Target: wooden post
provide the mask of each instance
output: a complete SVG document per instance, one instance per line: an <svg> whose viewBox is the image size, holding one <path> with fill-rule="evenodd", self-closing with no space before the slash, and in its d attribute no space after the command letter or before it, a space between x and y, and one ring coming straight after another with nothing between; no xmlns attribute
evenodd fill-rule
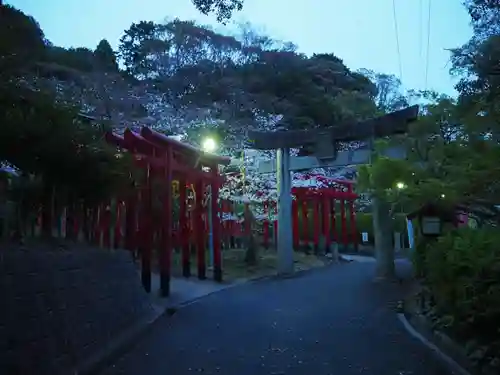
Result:
<svg viewBox="0 0 500 375"><path fill-rule="evenodd" d="M141 256L141 278L143 286L149 294L151 291L151 280L152 272L151 268L152 258L152 241L151 216L152 212L151 208L151 166L148 162L146 169L146 186L141 189L141 202L142 208L140 218L140 230L139 228L140 237L138 245Z"/></svg>
<svg viewBox="0 0 500 375"><path fill-rule="evenodd" d="M299 212L299 204L298 197L292 201L292 223L293 241L293 245L294 249L298 250L300 243L299 222L298 218Z"/></svg>
<svg viewBox="0 0 500 375"><path fill-rule="evenodd" d="M278 202L273 202L272 205L274 213L274 218L272 221L273 225L273 229L274 245L276 248L277 250L278 243L277 245L278 239Z"/></svg>
<svg viewBox="0 0 500 375"><path fill-rule="evenodd" d="M320 197L318 195L314 194L312 200L313 198L313 226L314 226L313 230L314 240L313 238L314 244L314 249L315 253L317 253L319 249L319 242L321 229L320 224L320 209L319 205L320 201L319 202Z"/></svg>
<svg viewBox="0 0 500 375"><path fill-rule="evenodd" d="M358 247L358 237L356 219L356 214L355 210L354 199L351 199L349 202L350 215L351 229L351 241L353 245L355 251L357 251ZM353 193L353 186L349 184L349 193Z"/></svg>
<svg viewBox="0 0 500 375"><path fill-rule="evenodd" d="M222 281L222 262L221 245L220 230L219 207L219 178L217 165L211 167L212 172L211 191L211 198L210 202L211 206L211 231L212 233L211 237L213 253L213 272L214 280L220 282Z"/></svg>
<svg viewBox="0 0 500 375"><path fill-rule="evenodd" d="M325 247L324 252L328 252L330 248L330 244L331 240L329 224L330 208L330 199L328 195L326 195L322 197L323 202L322 207L322 223L323 235L325 239Z"/></svg>
<svg viewBox="0 0 500 375"><path fill-rule="evenodd" d="M344 246L344 251L348 244L347 225L346 211L345 200L343 199L340 200L341 221L341 239L342 243Z"/></svg>
<svg viewBox="0 0 500 375"><path fill-rule="evenodd" d="M163 193L164 197L163 202L163 212L162 243L163 245L160 249L160 292L162 297L167 297L170 293L171 266L172 246L172 179L172 163L173 157L171 147L166 147L164 174L165 188Z"/></svg>
<svg viewBox="0 0 500 375"><path fill-rule="evenodd" d="M187 212L186 180L182 178L179 181L179 197L180 201L179 218L179 229L181 233L181 253L182 273L184 277L190 277L191 275L190 255L189 236L189 228Z"/></svg>
<svg viewBox="0 0 500 375"><path fill-rule="evenodd" d="M268 221L269 213L269 201L264 201L263 204L264 217L263 222L263 245L265 249L268 249L269 245L269 219Z"/></svg>
<svg viewBox="0 0 500 375"><path fill-rule="evenodd" d="M205 250L206 252L205 244L205 226L203 218L204 208L203 209L204 189L204 183L200 178L196 184L195 190L196 200L196 205L195 214L193 218L196 238L197 252L197 271L199 279L206 279L206 271Z"/></svg>
<svg viewBox="0 0 500 375"><path fill-rule="evenodd" d="M301 201L302 221L302 239L303 243L307 246L309 245L309 231L308 210L308 202L306 197L302 197Z"/></svg>
<svg viewBox="0 0 500 375"><path fill-rule="evenodd" d="M334 198L330 200L331 216L331 226L333 241L338 244L337 222L336 224L336 204L337 200L338 199ZM333 191L335 194L336 190L334 187Z"/></svg>

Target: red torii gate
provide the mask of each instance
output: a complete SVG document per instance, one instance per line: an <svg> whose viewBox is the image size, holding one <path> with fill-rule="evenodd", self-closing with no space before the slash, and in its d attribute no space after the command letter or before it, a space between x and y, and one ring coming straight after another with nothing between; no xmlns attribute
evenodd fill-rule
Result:
<svg viewBox="0 0 500 375"><path fill-rule="evenodd" d="M138 166L146 172L144 184L138 190L136 195L129 197L125 203L126 209L125 247L130 250L138 249L141 256L141 278L145 289L150 293L153 239L156 228L159 232L161 240L159 259L161 295L167 296L170 290L171 260L173 244L172 195L172 181L178 180L180 201L179 225L182 253L183 275L190 276L190 255L187 210L186 187L188 183L195 185L195 213L192 217L196 238L198 278L206 279L205 244L205 225L203 221L204 208L203 203L206 185L211 185L211 208L212 234L214 257L214 280L222 281L222 262L220 242L220 229L218 199L218 193L223 180L218 171L218 166L230 164L230 158L206 153L192 146L170 138L147 127L142 127L139 134L127 128L122 136L109 132L105 135L107 141L132 154ZM162 184L162 206L160 223L153 223L152 184L154 177L166 183ZM142 211L137 215L138 202L142 202ZM206 166L210 171L203 171Z"/></svg>
<svg viewBox="0 0 500 375"><path fill-rule="evenodd" d="M292 188L292 194L294 194L296 199L292 202L292 213L293 239L294 247L298 246L300 241L298 216L300 204L302 207L303 222L308 223L307 212L307 203L312 201L313 207L313 218L314 224L313 241L316 248L319 244L319 239L321 231L325 237L327 249L332 240L337 243L341 243L346 247L350 241L356 249L359 241L358 240L354 202L358 197L353 188L354 181L326 178L322 179L326 186L320 188L296 187ZM336 217L335 202L340 201L340 209L341 231L340 235L336 232ZM351 233L348 233L347 222L347 213L349 211L349 220L351 224ZM303 231L307 242L308 232L307 225L304 225ZM333 238L329 235L333 233ZM346 208L346 201L348 204Z"/></svg>
<svg viewBox="0 0 500 375"><path fill-rule="evenodd" d="M307 243L312 239L316 250L319 246L321 233L325 239L325 245L328 250L332 241L347 247L350 242L357 250L358 242L358 236L356 224L356 214L353 202L359 197L354 191L354 181L337 179L316 175L318 176L308 176L308 178L314 177L323 184L323 187L292 187L291 192L294 197L292 204L292 217L293 247L298 250L301 240ZM267 249L269 238L269 223L266 217L263 222L263 235L264 245ZM336 223L336 202L340 202L340 226L341 232L337 234ZM313 232L311 237L309 231L309 203L312 203ZM276 205L269 201L264 201L264 208L265 215L270 209L277 210ZM302 231L299 227L299 210L302 214ZM273 225L276 234L278 222L274 219ZM349 234L347 215L349 211L350 230Z"/></svg>

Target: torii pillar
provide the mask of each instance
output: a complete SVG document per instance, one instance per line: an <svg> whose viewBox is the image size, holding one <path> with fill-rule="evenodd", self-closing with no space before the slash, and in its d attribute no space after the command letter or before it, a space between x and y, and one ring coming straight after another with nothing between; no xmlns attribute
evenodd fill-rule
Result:
<svg viewBox="0 0 500 375"><path fill-rule="evenodd" d="M284 274L293 273L294 269L293 250L292 212L292 194L291 196L292 181L290 165L290 148L281 148L277 150L276 167L277 172L278 210L277 221L278 227L277 242L278 264L278 274Z"/></svg>

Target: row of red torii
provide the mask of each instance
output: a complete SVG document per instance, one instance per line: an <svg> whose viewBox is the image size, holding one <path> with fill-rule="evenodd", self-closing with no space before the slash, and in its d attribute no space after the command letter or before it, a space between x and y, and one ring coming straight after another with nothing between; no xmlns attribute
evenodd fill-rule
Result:
<svg viewBox="0 0 500 375"><path fill-rule="evenodd" d="M141 277L144 288L149 292L151 288L153 249L157 245L161 295L166 296L170 291L173 247L179 246L181 250L183 276L191 276L191 244L195 247L198 278L205 279L207 270L205 257L207 241L211 237L213 256L213 278L217 281L222 281L222 266L221 239L228 235L247 234L251 229L248 222L239 223L222 219L230 209L231 202L219 200L219 190L225 179L219 173L219 165L229 165L230 158L204 152L192 146L168 137L147 127L142 127L139 133L126 128L122 136L108 131L106 135L107 142L132 155L136 164L144 173L144 178L131 195L118 201L116 216L123 218L124 225L115 225L114 245L139 253L141 261ZM303 221L308 221L310 214L307 203L312 201L313 239L315 246L319 245L320 233L324 238L328 248L332 240L346 245L350 242L356 246L358 236L355 224L354 200L358 197L353 191L352 181L328 180L322 189L294 188L292 192L296 198L293 202L293 229L294 248L302 241L309 242L308 225L302 225L303 231L299 231L299 210ZM102 238L103 246L109 246L111 223L109 210L100 210L104 213L96 224L96 237ZM335 200L340 200L341 235L337 235L335 219ZM173 181L178 181L178 217L174 218ZM269 219L263 218L263 243L267 247L269 240ZM348 234L346 212L349 207L351 230ZM211 199L206 199L206 186L210 186ZM268 211L271 207L270 202L263 202ZM274 233L279 224L274 221ZM245 203L245 211L250 207ZM208 228L209 220L212 225Z"/></svg>

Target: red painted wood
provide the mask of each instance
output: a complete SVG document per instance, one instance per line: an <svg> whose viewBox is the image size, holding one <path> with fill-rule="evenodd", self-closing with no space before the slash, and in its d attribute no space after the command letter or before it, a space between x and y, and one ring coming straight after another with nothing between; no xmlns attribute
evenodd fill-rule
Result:
<svg viewBox="0 0 500 375"><path fill-rule="evenodd" d="M327 197L323 197L321 211L322 209L322 229L323 235L325 238L325 243L327 250L330 246L331 240L329 224L330 214L330 199Z"/></svg>
<svg viewBox="0 0 500 375"><path fill-rule="evenodd" d="M193 216L194 224L194 233L196 242L197 250L197 263L198 279L206 279L206 264L205 255L206 249L205 232L205 226L203 218L204 210L203 204L204 194L204 186L203 181L198 180L195 187L196 205L194 217Z"/></svg>
<svg viewBox="0 0 500 375"><path fill-rule="evenodd" d="M342 238L341 236L342 242L345 245L349 244L348 243L348 232L347 227L346 210L345 201L341 199L340 203L341 217L341 232Z"/></svg>
<svg viewBox="0 0 500 375"><path fill-rule="evenodd" d="M300 244L299 222L299 203L298 199L294 199L292 202L292 225L293 241L293 245L295 249L299 249L298 248Z"/></svg>
<svg viewBox="0 0 500 375"><path fill-rule="evenodd" d="M263 225L263 245L265 249L268 249L269 245L269 222L268 218L269 212L269 203L270 202L267 201L263 202L263 209L265 217L264 216Z"/></svg>
<svg viewBox="0 0 500 375"><path fill-rule="evenodd" d="M313 201L313 223L314 227L313 229L314 237L313 241L315 246L319 246L319 240L321 231L320 222L320 213L319 204L320 202L317 196Z"/></svg>
<svg viewBox="0 0 500 375"><path fill-rule="evenodd" d="M183 274L184 277L190 277L190 264L189 227L189 218L187 210L187 201L186 182L183 178L179 182L179 198L180 202L179 215L180 220L179 221L180 232L181 240L180 238L181 246L181 259Z"/></svg>
<svg viewBox="0 0 500 375"><path fill-rule="evenodd" d="M185 143L180 142L174 139L170 138L147 127L143 127L141 130L141 136L145 139L158 146L164 148L168 147L175 152L180 152L196 157L203 157L203 159L212 164L224 165L228 165L231 160L229 157L225 157L212 154L208 154L192 146Z"/></svg>
<svg viewBox="0 0 500 375"><path fill-rule="evenodd" d="M273 229L274 238L275 242L275 246L277 246L278 236L278 222L277 218L278 212L278 207L277 202L272 202L272 206L274 210Z"/></svg>
<svg viewBox="0 0 500 375"><path fill-rule="evenodd" d="M309 241L309 232L308 211L308 203L306 199L302 199L301 201L302 221L302 238L303 242L307 244Z"/></svg>
<svg viewBox="0 0 500 375"><path fill-rule="evenodd" d="M331 226L333 241L338 243L338 242L339 237L337 232L336 213L336 200L330 198L331 212Z"/></svg>
<svg viewBox="0 0 500 375"><path fill-rule="evenodd" d="M222 281L222 262L220 230L219 207L219 186L216 181L218 176L218 167L213 165L211 169L213 176L211 188L211 195L212 193L210 204L211 204L212 226L213 255L214 267L214 281Z"/></svg>
<svg viewBox="0 0 500 375"><path fill-rule="evenodd" d="M353 200L349 202L350 215L351 229L351 241L355 249L359 248L358 247L358 235L356 221L356 214L355 209L354 202ZM349 185L349 190L352 192L353 187Z"/></svg>
<svg viewBox="0 0 500 375"><path fill-rule="evenodd" d="M142 207L139 218L139 239L138 246L140 250L141 258L141 267L142 265L141 275L143 286L148 293L151 291L152 258L152 234L153 236L152 225L151 184L151 168L148 167L146 171L146 186L141 189L141 194L140 198Z"/></svg>
<svg viewBox="0 0 500 375"><path fill-rule="evenodd" d="M162 246L160 249L160 288L162 296L168 296L170 293L171 265L171 261L173 245L173 235L172 228L173 230L172 209L172 169L170 168L172 159L172 153L170 149L167 149L165 157L166 161L166 166L164 170L164 175L165 187L163 193L163 207L162 240Z"/></svg>

